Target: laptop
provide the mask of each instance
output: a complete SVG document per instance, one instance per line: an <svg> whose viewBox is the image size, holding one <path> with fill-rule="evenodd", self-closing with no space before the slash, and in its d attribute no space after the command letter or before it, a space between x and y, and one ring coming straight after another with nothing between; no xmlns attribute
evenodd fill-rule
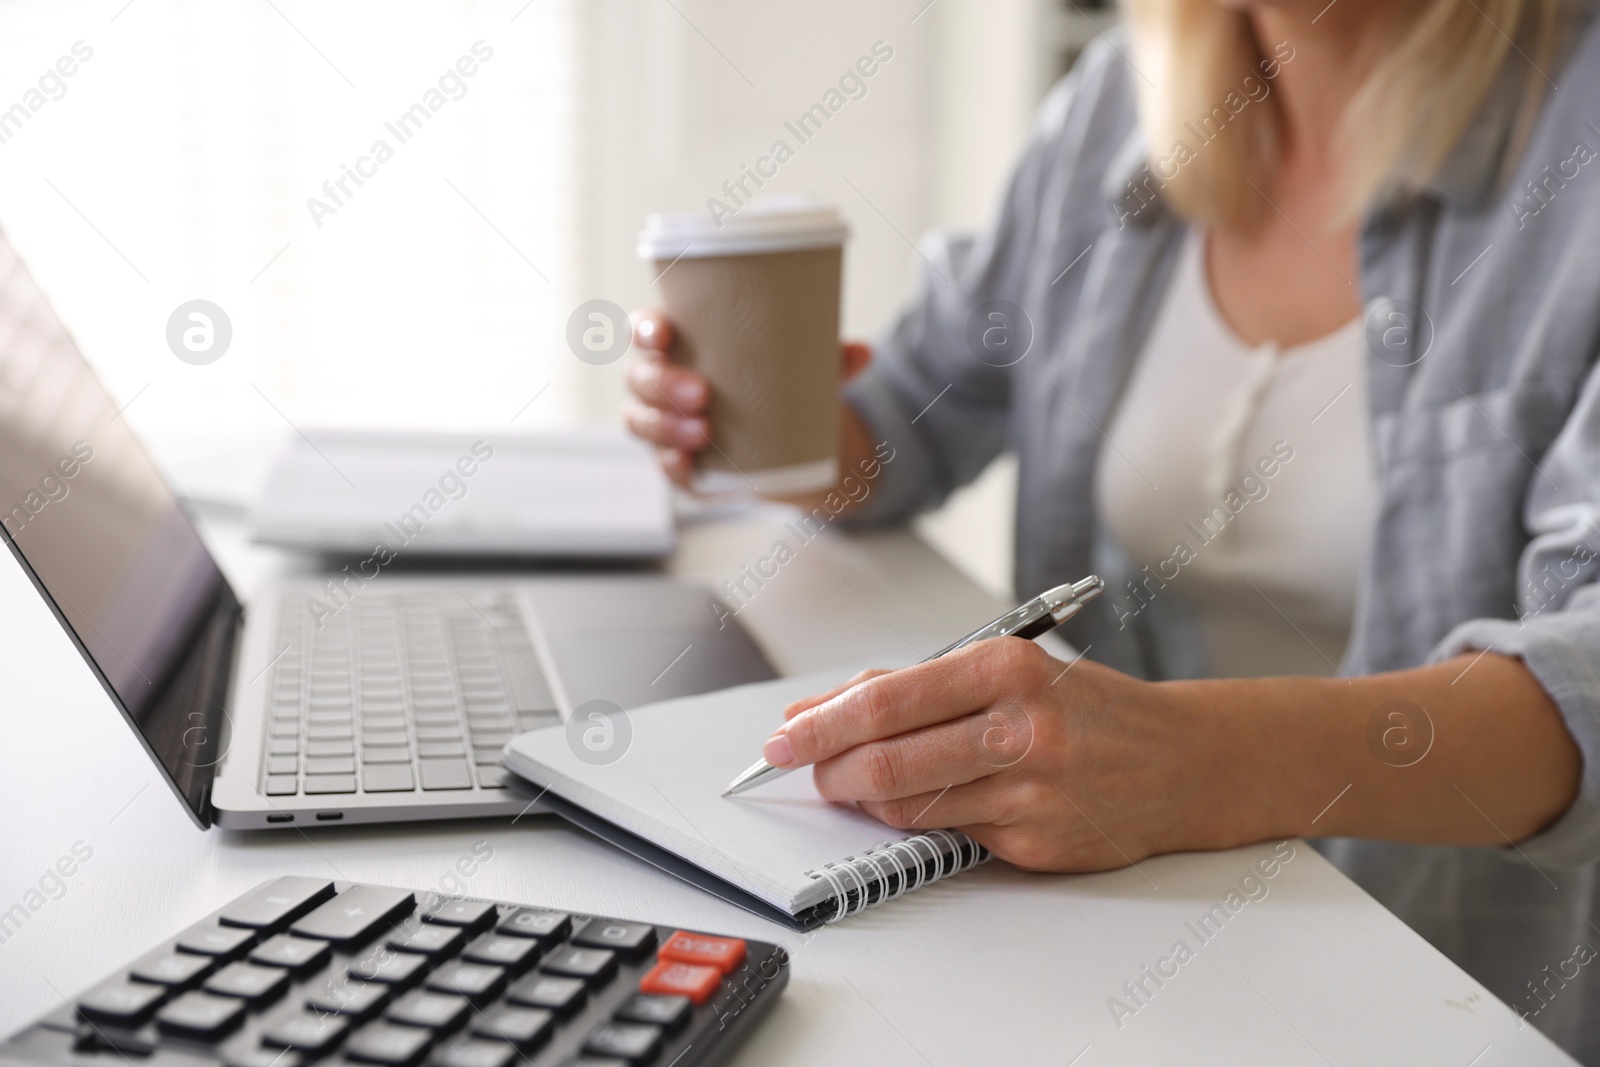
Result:
<svg viewBox="0 0 1600 1067"><path fill-rule="evenodd" d="M631 706L770 678L776 674L758 648L703 587L654 573L561 575L498 579L396 575L391 566L405 546L370 552L327 578L268 584L243 605L166 483L5 239L0 234L0 533L197 825L247 828L510 815L531 809L502 785L498 754L511 735L573 718L573 741L595 759L625 758L626 721L615 713Z"/></svg>

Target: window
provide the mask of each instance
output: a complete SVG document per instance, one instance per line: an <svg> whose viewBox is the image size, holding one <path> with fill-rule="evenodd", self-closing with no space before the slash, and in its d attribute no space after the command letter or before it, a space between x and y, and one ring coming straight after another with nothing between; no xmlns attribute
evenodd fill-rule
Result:
<svg viewBox="0 0 1600 1067"><path fill-rule="evenodd" d="M486 426L536 423L558 422L580 408L576 362L551 349L580 290L575 129L576 2L540 0L525 7L472 2L416 4L134 0L125 7L19 0L0 10L0 107L23 106L0 130L0 220L142 435L161 451L260 438L296 425ZM196 297L214 301L231 320L232 345L216 362L198 367L176 359L166 344L167 320L177 306Z"/></svg>

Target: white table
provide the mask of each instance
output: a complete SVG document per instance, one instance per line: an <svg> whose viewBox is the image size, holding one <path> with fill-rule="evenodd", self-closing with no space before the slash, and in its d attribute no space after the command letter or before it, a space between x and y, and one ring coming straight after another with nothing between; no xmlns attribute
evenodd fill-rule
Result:
<svg viewBox="0 0 1600 1067"><path fill-rule="evenodd" d="M90 848L92 857L0 945L0 1034L8 1034L216 906L271 876L292 872L421 888L445 885L458 860L486 842L493 854L466 882L464 892L758 937L787 945L793 957L790 986L738 1061L751 1064L1156 1064L1436 1064L1453 1067L1572 1062L1302 843L1255 902L1250 902L1204 943L1187 927L1223 897L1270 847L1146 860L1138 868L1091 876L1029 876L995 863L806 937L766 923L542 816L506 821L229 833L196 831L21 573L10 561L0 566L0 671L7 743L0 747L0 913L22 899L57 857ZM741 617L787 674L875 656L923 655L999 611L995 602L909 533L850 539L829 532L808 544L750 599ZM673 569L720 583L768 552L783 528L761 515L691 527ZM222 529L208 531L240 589L293 566ZM1136 1002L1125 992L1181 938L1194 955ZM1138 1010L1114 1019L1112 996Z"/></svg>

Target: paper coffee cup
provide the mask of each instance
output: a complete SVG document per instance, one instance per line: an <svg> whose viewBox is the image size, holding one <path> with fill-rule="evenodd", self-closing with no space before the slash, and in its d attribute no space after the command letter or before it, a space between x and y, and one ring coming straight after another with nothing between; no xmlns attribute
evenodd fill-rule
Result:
<svg viewBox="0 0 1600 1067"><path fill-rule="evenodd" d="M675 361L704 375L711 384L712 443L699 452L693 486L701 492L787 494L830 488L838 478L841 258L848 229L836 209L810 200L772 198L747 204L733 216L714 220L708 213L651 214L639 239L639 256L653 263L662 304L676 331Z"/></svg>

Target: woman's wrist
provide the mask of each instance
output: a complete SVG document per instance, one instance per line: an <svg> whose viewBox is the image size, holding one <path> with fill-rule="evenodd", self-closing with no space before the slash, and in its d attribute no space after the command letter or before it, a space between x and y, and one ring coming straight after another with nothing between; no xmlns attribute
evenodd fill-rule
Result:
<svg viewBox="0 0 1600 1067"><path fill-rule="evenodd" d="M1295 703L1305 704L1310 689L1327 684L1320 679L1271 678L1177 681L1154 684L1166 714L1174 726L1183 802L1175 828L1183 848L1218 849L1318 832L1312 822L1317 810L1304 811L1340 772L1329 756L1342 747L1332 743L1327 715L1294 713Z"/></svg>
<svg viewBox="0 0 1600 1067"><path fill-rule="evenodd" d="M1154 687L1175 728L1189 803L1176 830L1195 848L1216 848L1288 836L1347 836L1436 844L1507 845L1533 835L1561 816L1576 794L1582 759L1557 709L1521 660L1490 654L1425 667L1346 680L1299 677L1158 682Z"/></svg>

